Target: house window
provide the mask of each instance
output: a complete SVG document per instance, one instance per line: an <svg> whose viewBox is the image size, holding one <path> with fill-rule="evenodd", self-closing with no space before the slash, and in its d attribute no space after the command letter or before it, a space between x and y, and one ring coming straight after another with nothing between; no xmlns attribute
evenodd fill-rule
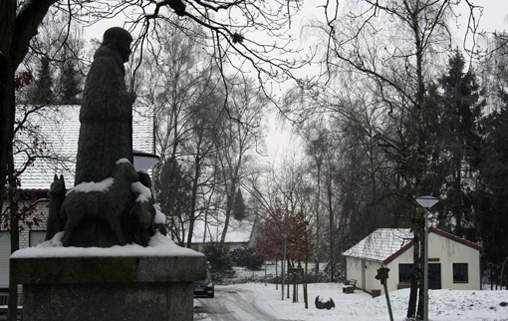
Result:
<svg viewBox="0 0 508 321"><path fill-rule="evenodd" d="M32 247L37 245L43 242L45 238L46 235L46 231L30 231L29 234L29 246Z"/></svg>
<svg viewBox="0 0 508 321"><path fill-rule="evenodd" d="M468 264L466 263L453 263L453 283L468 283Z"/></svg>
<svg viewBox="0 0 508 321"><path fill-rule="evenodd" d="M413 274L413 264L399 264L399 283L411 283L412 278Z"/></svg>

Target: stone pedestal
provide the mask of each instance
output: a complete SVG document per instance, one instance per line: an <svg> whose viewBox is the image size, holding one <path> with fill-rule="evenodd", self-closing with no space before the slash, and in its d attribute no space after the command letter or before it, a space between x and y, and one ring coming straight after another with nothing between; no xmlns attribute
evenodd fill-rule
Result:
<svg viewBox="0 0 508 321"><path fill-rule="evenodd" d="M104 320L108 321L175 320L193 320L193 292L192 281L206 279L206 257L198 252L194 255L184 255L97 257L90 256L80 257L31 257L15 256L11 258L11 272L19 284L23 284L23 321L45 320L50 321L68 320L77 321Z"/></svg>

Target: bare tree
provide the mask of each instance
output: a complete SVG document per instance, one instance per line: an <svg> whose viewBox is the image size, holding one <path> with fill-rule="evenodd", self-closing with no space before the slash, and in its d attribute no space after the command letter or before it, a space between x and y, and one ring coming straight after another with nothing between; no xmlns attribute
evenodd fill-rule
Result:
<svg viewBox="0 0 508 321"><path fill-rule="evenodd" d="M379 146L383 147L390 160L399 182L399 187L394 190L406 204L403 208L411 213L409 217L415 233L415 268L408 309L408 317L422 316L423 300L419 301L417 313L416 304L418 288L422 299L423 281L423 242L424 226L423 211L417 211L414 198L427 192L423 184L426 168L426 144L428 137L427 123L426 84L429 78L434 76L436 69L434 64L439 54L450 48L451 41L447 21L454 16L453 7L458 1L438 1L422 0L410 1L377 1L365 0L352 3L341 17L337 14L327 15L327 22L318 26L328 39L323 62L328 68L323 77L329 84L340 83L356 93L367 92L363 96L367 113L379 115L372 135ZM349 105L340 101L334 108L341 114L354 119L354 114L346 111ZM357 78L363 88L354 88L353 83L337 80L338 77Z"/></svg>
<svg viewBox="0 0 508 321"><path fill-rule="evenodd" d="M52 7L66 14L68 23L65 27L69 26L72 20L90 24L105 18L110 18L128 11L132 20L128 21L132 31L136 29L141 31L137 44L144 48L146 36L153 32L154 21L169 20L176 16L183 20L189 20L203 27L210 32L208 54L214 58L220 71L224 72L227 64L240 71L256 71L259 80L264 83L268 77L282 81L291 75L291 69L296 64L280 55L288 50L289 37L285 37L293 13L299 9L299 1L280 0L269 3L252 0L244 1L216 1L212 0L198 1L184 0L158 1L144 1L140 0L130 1L119 0L115 1L69 1L64 3L54 0L23 1L19 0L7 0L0 3L0 136L0 194L3 200L10 153L14 131L15 107L15 94L14 85L16 72L30 49L30 43L36 35L39 27ZM256 40L257 34L263 35L262 42Z"/></svg>
<svg viewBox="0 0 508 321"><path fill-rule="evenodd" d="M220 241L221 246L223 247L229 226L229 222L233 213L235 196L239 187L243 184L244 176L248 169L249 164L255 156L258 142L261 138L261 122L265 108L266 100L259 92L254 89L251 82L247 79L244 79L234 86L231 91L231 97L228 102L228 108L232 118L223 118L222 130L216 134L214 140L216 145L218 166L218 172L219 180L224 201L224 212L225 216L224 226Z"/></svg>

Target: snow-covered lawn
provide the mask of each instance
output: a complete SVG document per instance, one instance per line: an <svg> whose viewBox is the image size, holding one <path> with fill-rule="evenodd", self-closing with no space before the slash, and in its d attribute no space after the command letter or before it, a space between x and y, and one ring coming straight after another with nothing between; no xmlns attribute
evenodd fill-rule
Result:
<svg viewBox="0 0 508 321"><path fill-rule="evenodd" d="M342 294L342 284L334 283L327 283L309 284L309 308L305 309L302 286L299 286L299 302L293 304L292 299L281 300L280 285L277 291L274 284L254 283L245 284L223 285L216 285L216 296L227 295L226 291L237 291L242 295L256 298L256 304L269 314L280 316L280 320L331 321L345 320L366 321L389 320L388 311L385 296L373 298L368 294L358 290L351 294ZM508 321L508 306L500 306L501 301L508 302L508 291L463 291L445 290L429 290L429 319L433 321L458 320L464 321L471 320ZM394 319L400 321L405 319L409 294L408 289L390 292L390 298ZM330 310L315 308L314 301L318 295L326 299L331 297L335 303L336 307ZM195 300L195 305L199 305L199 301Z"/></svg>

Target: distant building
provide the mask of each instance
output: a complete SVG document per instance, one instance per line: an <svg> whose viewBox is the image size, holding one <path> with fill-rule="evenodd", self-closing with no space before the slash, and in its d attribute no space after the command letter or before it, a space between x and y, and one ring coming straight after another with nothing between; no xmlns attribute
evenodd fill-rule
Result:
<svg viewBox="0 0 508 321"><path fill-rule="evenodd" d="M37 159L20 177L22 190L27 194L35 195L38 199L48 198L49 189L55 174L64 176L67 189L74 187L74 174L80 126L79 117L80 106L49 106L40 114L31 114L30 119L31 123L38 126L38 140L46 145L47 157ZM142 153L154 155L155 151L154 130L154 113L152 107L134 107L133 114L133 149ZM46 223L48 212L48 199L41 203L37 208L38 218L42 221L42 225L29 227L25 226L20 235L20 248L34 246L43 241L46 233ZM10 246L10 233L4 230L0 229L0 292L8 289ZM23 154L18 154L14 161L18 165L24 163ZM27 138L20 135L17 139L31 143Z"/></svg>
<svg viewBox="0 0 508 321"><path fill-rule="evenodd" d="M379 280L375 279L378 269L383 266L389 268L388 291L410 287L413 271L413 232L409 229L398 229L380 228L343 253L346 258L346 279L357 279L356 287L370 293L376 290L384 290ZM480 290L480 256L482 247L476 244L443 231L430 227L429 232L429 289Z"/></svg>
<svg viewBox="0 0 508 321"><path fill-rule="evenodd" d="M254 247L256 239L259 235L259 225L257 215L250 215L241 220L230 218L228 229L225 240L224 245L226 252L242 247ZM204 220L199 220L195 222L191 247L201 252L206 246L211 245L219 244L221 239L223 228L224 230L224 220L213 218L208 218L206 226Z"/></svg>

